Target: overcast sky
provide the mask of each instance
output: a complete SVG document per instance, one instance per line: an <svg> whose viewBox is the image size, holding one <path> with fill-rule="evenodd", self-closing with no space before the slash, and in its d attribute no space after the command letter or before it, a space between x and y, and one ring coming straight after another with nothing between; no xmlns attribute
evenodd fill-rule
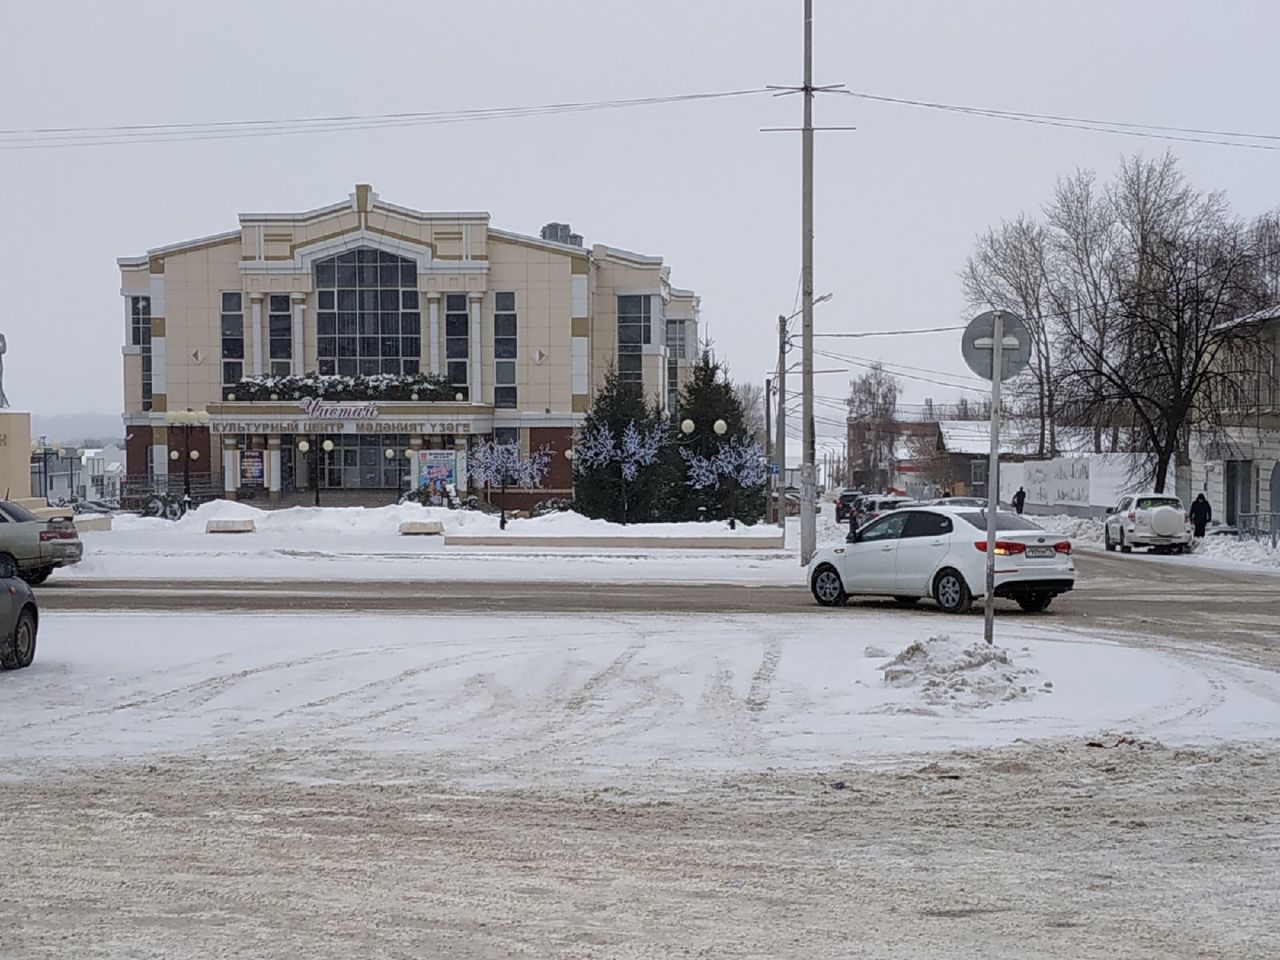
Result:
<svg viewBox="0 0 1280 960"><path fill-rule="evenodd" d="M799 266L799 135L757 132L761 126L798 124L799 99L762 97L482 123L189 143L0 152L0 274L6 294L0 329L8 338L5 386L13 406L44 414L120 410L122 317L116 257L236 227L238 212L304 210L344 199L357 182L368 182L389 202L426 210L488 210L496 227L534 234L546 220L566 220L587 239L665 257L675 283L700 293L705 326L736 379L761 380L774 365L776 316L795 307ZM493 107L720 91L799 81L802 0L660 0L589 3L531 0L333 2L325 1L77 2L7 4L0 72L0 129L230 120ZM867 2L816 0L816 80L878 94L1050 114L1274 133L1280 3L1255 2ZM1125 151L1162 152L1163 143L827 97L817 102L818 123L857 126L857 132L818 135L815 289L835 296L817 309L817 327L826 332L934 326L966 316L957 275L978 231L1045 201L1059 176L1085 166L1110 174ZM1239 212L1250 215L1276 205L1280 153L1175 143L1186 172L1198 186L1225 190ZM961 375L957 335L826 343L837 351ZM906 381L906 400L955 399L958 389ZM847 375L820 376L818 394L841 398Z"/></svg>

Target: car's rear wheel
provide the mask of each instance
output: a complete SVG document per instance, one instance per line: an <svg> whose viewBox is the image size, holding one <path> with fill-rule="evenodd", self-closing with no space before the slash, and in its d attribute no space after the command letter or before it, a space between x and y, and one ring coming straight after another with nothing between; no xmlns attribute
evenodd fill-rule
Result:
<svg viewBox="0 0 1280 960"><path fill-rule="evenodd" d="M1042 612L1047 609L1052 601L1054 595L1048 592L1039 591L1017 596L1016 601L1023 611L1035 613Z"/></svg>
<svg viewBox="0 0 1280 960"><path fill-rule="evenodd" d="M36 619L30 607L23 609L11 635L0 644L0 669L18 669L30 666L34 659L36 644Z"/></svg>
<svg viewBox="0 0 1280 960"><path fill-rule="evenodd" d="M23 580L31 585L39 585L46 581L53 571L53 567L47 566L23 572L20 575Z"/></svg>
<svg viewBox="0 0 1280 960"><path fill-rule="evenodd" d="M895 596L893 599L898 606L905 607L915 607L921 598L914 596L904 596Z"/></svg>
<svg viewBox="0 0 1280 960"><path fill-rule="evenodd" d="M815 570L811 584L812 593L819 604L825 606L843 605L847 601L847 594L844 589L839 575L835 568L827 563Z"/></svg>
<svg viewBox="0 0 1280 960"><path fill-rule="evenodd" d="M973 601L972 594L962 574L955 570L949 568L940 572L935 580L934 589L934 597L938 607L945 613L958 614L967 612Z"/></svg>
<svg viewBox="0 0 1280 960"><path fill-rule="evenodd" d="M1120 537L1119 548L1122 553L1129 554L1132 552L1132 547L1125 542L1125 535L1123 529L1120 532Z"/></svg>
<svg viewBox="0 0 1280 960"><path fill-rule="evenodd" d="M1112 541L1109 528L1104 527L1104 547L1107 552L1114 552L1116 548L1116 544Z"/></svg>

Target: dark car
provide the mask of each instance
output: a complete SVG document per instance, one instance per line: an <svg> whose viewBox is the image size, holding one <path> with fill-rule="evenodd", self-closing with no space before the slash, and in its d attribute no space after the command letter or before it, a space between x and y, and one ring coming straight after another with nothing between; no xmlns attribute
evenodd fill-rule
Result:
<svg viewBox="0 0 1280 960"><path fill-rule="evenodd" d="M846 490L841 493L836 501L835 508L835 518L837 522L845 522L857 511L857 502L861 496L857 491Z"/></svg>
<svg viewBox="0 0 1280 960"><path fill-rule="evenodd" d="M35 655L38 620L38 607L31 589L19 576L18 568L12 558L0 556L0 669L8 670L26 667L32 663Z"/></svg>

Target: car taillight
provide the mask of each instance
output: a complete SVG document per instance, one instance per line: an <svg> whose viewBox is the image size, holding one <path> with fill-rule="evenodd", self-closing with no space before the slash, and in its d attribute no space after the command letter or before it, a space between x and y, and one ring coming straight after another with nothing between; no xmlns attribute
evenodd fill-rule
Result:
<svg viewBox="0 0 1280 960"><path fill-rule="evenodd" d="M1129 522L1134 522L1136 518L1136 512L1131 511L1127 514L1127 518Z"/></svg>
<svg viewBox="0 0 1280 960"><path fill-rule="evenodd" d="M1063 541L1055 544L1054 548L1056 553L1070 555L1072 550L1070 541Z"/></svg>
<svg viewBox="0 0 1280 960"><path fill-rule="evenodd" d="M994 553L998 556L1005 556L1025 553L1026 548L1024 544L1012 541L999 541L997 540L994 545ZM974 542L975 546L979 551L986 552L988 543L984 540Z"/></svg>
<svg viewBox="0 0 1280 960"><path fill-rule="evenodd" d="M64 539L77 539L78 535L74 529L68 530L45 530L39 532L39 540L42 542Z"/></svg>

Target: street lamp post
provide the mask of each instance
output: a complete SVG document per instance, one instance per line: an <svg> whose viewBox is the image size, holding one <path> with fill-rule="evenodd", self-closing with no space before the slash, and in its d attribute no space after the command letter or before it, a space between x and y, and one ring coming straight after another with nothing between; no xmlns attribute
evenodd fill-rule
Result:
<svg viewBox="0 0 1280 960"><path fill-rule="evenodd" d="M698 428L694 421L690 419L684 419L680 424L680 430L687 438ZM722 419L718 419L712 424L712 429L717 436L723 437L728 429L726 422ZM733 487L731 487L730 496L730 529L736 528L734 512L735 500ZM699 435L699 453L705 458L705 435ZM699 511L706 511L705 503Z"/></svg>
<svg viewBox="0 0 1280 960"><path fill-rule="evenodd" d="M313 442L303 439L297 445L298 450L305 456L311 451L311 462L314 493L314 504L317 508L321 505L320 498L321 468L320 457L322 451L325 455L324 466L327 470L328 460L327 455L335 448L332 440L326 439L318 446Z"/></svg>
<svg viewBox="0 0 1280 960"><path fill-rule="evenodd" d="M181 455L183 462L183 490L184 502L189 502L191 493L190 471L192 463L199 460L199 451L191 449L190 438L192 429L209 426L210 416L206 410L194 411L188 409L181 411L167 411L165 416L166 425L181 428L183 437L183 453L179 454L177 450L170 450L170 461L177 461Z"/></svg>
<svg viewBox="0 0 1280 960"><path fill-rule="evenodd" d="M404 470L397 469L397 502L399 502L402 494L406 472L414 454L413 450L409 449L399 452L392 448L386 448L384 451L384 456L389 466L401 454L406 461Z"/></svg>

